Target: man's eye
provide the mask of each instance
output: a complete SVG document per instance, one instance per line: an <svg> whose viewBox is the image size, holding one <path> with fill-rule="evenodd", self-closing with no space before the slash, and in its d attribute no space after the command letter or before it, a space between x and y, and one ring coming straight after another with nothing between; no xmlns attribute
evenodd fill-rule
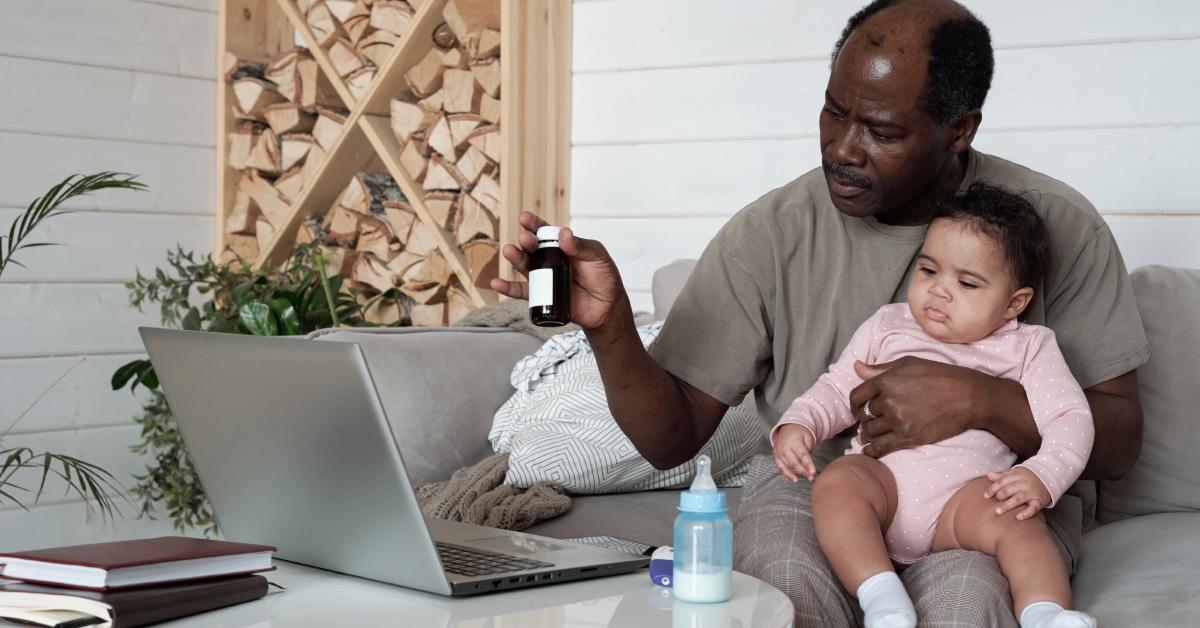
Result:
<svg viewBox="0 0 1200 628"><path fill-rule="evenodd" d="M959 283L961 287L968 290L977 288L978 286L965 281L960 281Z"/></svg>
<svg viewBox="0 0 1200 628"><path fill-rule="evenodd" d="M841 113L828 107L823 108L823 112L838 120L844 119L844 115Z"/></svg>
<svg viewBox="0 0 1200 628"><path fill-rule="evenodd" d="M882 134L879 132L872 130L871 135L877 140L884 143L888 143L893 142L899 139L899 138Z"/></svg>

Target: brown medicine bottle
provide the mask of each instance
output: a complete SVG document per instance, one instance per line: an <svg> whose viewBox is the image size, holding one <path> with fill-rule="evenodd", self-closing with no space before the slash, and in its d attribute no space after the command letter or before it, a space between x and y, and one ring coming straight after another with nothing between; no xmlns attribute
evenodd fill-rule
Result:
<svg viewBox="0 0 1200 628"><path fill-rule="evenodd" d="M531 255L528 271L529 307L531 322L538 326L549 327L563 326L570 322L570 299L571 285L570 262L559 246L559 227L551 226L542 226L536 232L537 248Z"/></svg>

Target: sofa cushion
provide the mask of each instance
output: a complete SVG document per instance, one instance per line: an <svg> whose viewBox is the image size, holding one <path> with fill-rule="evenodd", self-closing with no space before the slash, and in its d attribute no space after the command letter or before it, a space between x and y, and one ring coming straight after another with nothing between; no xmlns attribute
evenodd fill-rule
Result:
<svg viewBox="0 0 1200 628"><path fill-rule="evenodd" d="M1167 513L1142 516L1102 526L1084 536L1082 556L1072 584L1075 607L1096 617L1100 626L1117 626L1129 628L1195 625L1200 614L1200 513Z"/></svg>
<svg viewBox="0 0 1200 628"><path fill-rule="evenodd" d="M524 532L562 539L592 536L612 536L656 546L673 544L673 525L677 512L680 490L659 490L624 494L577 496L573 498L571 509L565 514L553 519L538 523ZM743 488L723 489L726 494L729 513L736 513Z"/></svg>
<svg viewBox="0 0 1200 628"><path fill-rule="evenodd" d="M1200 510L1200 462L1195 453L1200 449L1200 421L1196 418L1197 386L1200 378L1200 270L1149 266L1134 271L1130 277L1151 351L1150 361L1138 371L1139 393L1144 414L1145 426L1140 458L1128 476L1120 480L1100 483L1099 520L1106 522L1141 514Z"/></svg>
<svg viewBox="0 0 1200 628"><path fill-rule="evenodd" d="M513 391L508 381L509 370L517 360L541 345L538 339L522 333L496 328L401 328L397 329L322 330L309 336L321 340L357 343L363 350L368 367L412 483L418 485L448 479L453 471L476 463L492 453L486 437L494 413Z"/></svg>

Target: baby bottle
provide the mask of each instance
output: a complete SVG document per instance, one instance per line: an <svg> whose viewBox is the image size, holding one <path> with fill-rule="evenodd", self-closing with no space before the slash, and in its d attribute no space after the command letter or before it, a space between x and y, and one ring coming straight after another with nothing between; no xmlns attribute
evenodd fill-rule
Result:
<svg viewBox="0 0 1200 628"><path fill-rule="evenodd" d="M708 455L700 455L696 461L697 473L690 489L681 494L679 513L674 524L674 564L673 591L676 599L688 602L726 602L732 595L732 523L727 514L725 494L717 489L711 475L711 461Z"/></svg>

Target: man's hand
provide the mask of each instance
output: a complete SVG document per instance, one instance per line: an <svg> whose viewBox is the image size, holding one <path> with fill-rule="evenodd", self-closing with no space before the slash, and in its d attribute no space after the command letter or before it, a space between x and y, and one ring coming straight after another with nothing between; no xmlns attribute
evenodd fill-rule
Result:
<svg viewBox="0 0 1200 628"><path fill-rule="evenodd" d="M854 366L856 373L866 381L851 391L849 398L852 408L860 423L859 438L864 444L863 454L878 458L895 451L933 443L958 435L977 424L976 417L981 405L976 400L987 399L986 390L993 378L972 369L913 357L905 357L892 362L870 366L857 361ZM862 407L868 402L872 417L866 415Z"/></svg>
<svg viewBox="0 0 1200 628"><path fill-rule="evenodd" d="M609 320L622 302L628 305L628 298L615 263L602 244L596 241L576 237L568 227L560 232L559 246L571 263L572 286L570 307L572 320L586 330L592 330L600 327ZM529 255L538 248L535 233L538 228L547 224L531 212L522 212L519 221L524 229L518 236L519 248L510 244L503 246L503 255L521 275L528 275ZM491 289L512 298L528 299L528 283L491 279Z"/></svg>
<svg viewBox="0 0 1200 628"><path fill-rule="evenodd" d="M1024 505L1024 509L1015 516L1019 520L1028 519L1050 504L1052 499L1048 491L1036 474L1024 467L1015 467L1004 473L988 472L987 477L992 483L985 492L985 499L995 499L1001 503L996 509L996 514L1000 515Z"/></svg>
<svg viewBox="0 0 1200 628"><path fill-rule="evenodd" d="M815 437L809 429L799 424L785 424L779 430L776 436L774 448L774 459L777 466L783 475L793 482L798 482L801 475L811 481L815 478L816 468L811 453L815 443Z"/></svg>

